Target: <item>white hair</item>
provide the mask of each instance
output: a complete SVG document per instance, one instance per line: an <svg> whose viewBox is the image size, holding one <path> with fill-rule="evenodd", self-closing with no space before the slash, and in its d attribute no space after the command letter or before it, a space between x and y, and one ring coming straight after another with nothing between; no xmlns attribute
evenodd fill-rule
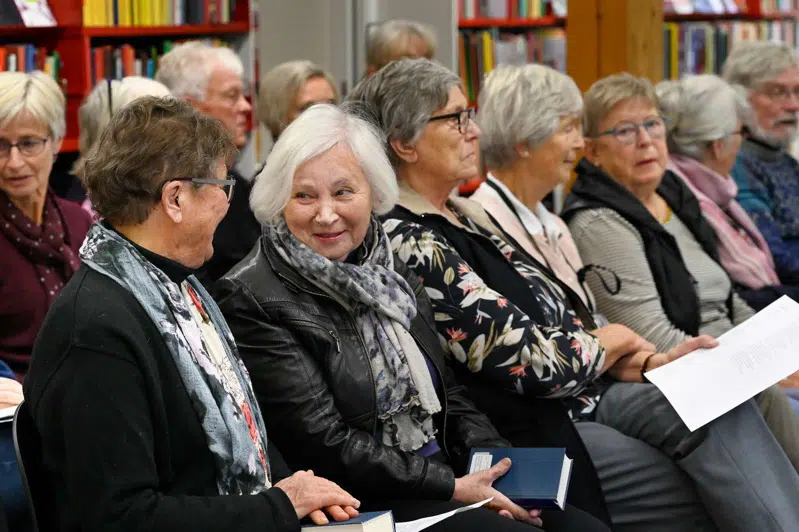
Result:
<svg viewBox="0 0 799 532"><path fill-rule="evenodd" d="M492 71L487 77L479 96L479 112L477 121L483 133L480 140L481 157L487 169L507 168L519 157L514 148L518 143L526 143L532 148L546 141L557 131L561 119L571 117L580 118L583 107L581 93L572 78L547 66L536 64L529 64L524 66L503 66Z"/></svg>
<svg viewBox="0 0 799 532"><path fill-rule="evenodd" d="M52 139L57 141L63 138L66 130L65 113L65 97L61 89L52 77L40 71L35 71L30 73L12 72L0 72L0 127L4 127L20 115L23 111L27 111L34 119L48 127Z"/></svg>
<svg viewBox="0 0 799 532"><path fill-rule="evenodd" d="M758 88L757 86L770 81L778 77L789 67L799 68L799 57L794 49L788 44L765 41L743 41L734 47L727 58L723 67L723 77L729 84L740 85L748 89Z"/></svg>
<svg viewBox="0 0 799 532"><path fill-rule="evenodd" d="M304 163L326 152L337 145L344 144L349 148L363 171L371 187L373 200L372 211L378 215L387 213L395 206L398 196L398 187L395 175L386 155L384 140L379 129L366 119L358 106L346 104L340 107L330 104L318 104L303 113L283 131L273 148L262 171L256 178L250 197L250 206L257 220L263 224L276 222L290 199L294 176L298 167Z"/></svg>
<svg viewBox="0 0 799 532"><path fill-rule="evenodd" d="M206 94L207 86L214 71L220 69L228 69L238 76L242 76L244 71L242 62L235 52L225 46L212 46L203 41L194 40L177 45L160 59L157 73L155 79L169 88L173 95L179 98L192 98L198 101L204 101Z"/></svg>
<svg viewBox="0 0 799 532"><path fill-rule="evenodd" d="M660 111L667 123L669 148L670 152L684 155L700 160L712 141L726 139L739 128L739 121L747 121L751 110L742 87L734 87L715 75L709 74L687 76L678 81L662 81L656 87Z"/></svg>

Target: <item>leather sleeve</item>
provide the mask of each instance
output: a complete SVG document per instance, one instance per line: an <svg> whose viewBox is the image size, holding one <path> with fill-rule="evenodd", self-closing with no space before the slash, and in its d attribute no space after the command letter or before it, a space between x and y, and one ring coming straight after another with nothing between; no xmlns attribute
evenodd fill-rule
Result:
<svg viewBox="0 0 799 532"><path fill-rule="evenodd" d="M296 468L312 469L317 474L333 480L359 498L373 500L387 497L450 500L454 492L455 476L449 466L381 444L371 434L354 428L346 423L337 409L322 370L303 344L296 338L297 334L264 309L247 287L236 280L222 279L215 286L214 295L234 335L241 355L247 367L266 422L269 439L277 444L289 464Z"/></svg>

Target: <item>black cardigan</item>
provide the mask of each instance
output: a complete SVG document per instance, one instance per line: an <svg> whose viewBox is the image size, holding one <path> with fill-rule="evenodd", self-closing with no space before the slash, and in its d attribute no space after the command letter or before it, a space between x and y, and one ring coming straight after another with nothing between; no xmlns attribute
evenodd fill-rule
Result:
<svg viewBox="0 0 799 532"><path fill-rule="evenodd" d="M60 530L110 532L127 530L215 532L243 531L272 532L300 531L300 524L288 497L277 487L252 496L219 496L216 484L214 462L203 430L167 346L157 328L133 295L116 282L84 265L74 275L48 313L33 352L32 362L23 389L42 440L43 467L50 472L56 501L55 511ZM148 257L177 282L189 274L176 263L149 253Z"/></svg>
<svg viewBox="0 0 799 532"><path fill-rule="evenodd" d="M567 199L561 216L568 222L577 212L586 209L608 208L615 211L636 228L643 240L646 257L654 279L664 311L675 327L692 336L698 336L701 323L700 307L694 281L682 257L675 239L649 212L635 196L593 164L584 159L578 163L576 170L578 177ZM719 263L716 234L702 214L698 200L683 182L670 171L666 171L656 191L667 203L673 212L691 232L707 255ZM728 313L732 321L732 290L727 299Z"/></svg>

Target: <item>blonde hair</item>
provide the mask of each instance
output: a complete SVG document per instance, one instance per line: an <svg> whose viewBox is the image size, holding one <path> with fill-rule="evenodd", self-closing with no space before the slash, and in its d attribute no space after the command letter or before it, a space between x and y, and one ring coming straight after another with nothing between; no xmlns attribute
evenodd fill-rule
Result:
<svg viewBox="0 0 799 532"><path fill-rule="evenodd" d="M97 141L101 133L111 120L112 114L116 115L121 108L140 97L147 96L170 96L170 91L166 86L152 79L138 76L129 76L119 80L110 81L111 109L109 107L109 81L105 80L99 82L85 99L79 110L79 150L81 155L73 170L76 175L80 175L83 161L89 151Z"/></svg>
<svg viewBox="0 0 799 532"><path fill-rule="evenodd" d="M584 105L583 121L584 133L586 137L595 137L600 133L599 124L615 106L624 101L635 98L642 98L650 100L653 106L657 106L658 99L653 84L647 79L624 72L608 76L597 81L590 87L583 97Z"/></svg>
<svg viewBox="0 0 799 532"><path fill-rule="evenodd" d="M414 21L395 19L377 23L371 26L367 35L366 54L367 65L371 66L375 71L380 69L392 61L409 56L408 50L412 40L422 40L428 52L423 56L431 60L436 53L437 43L435 31L431 26Z"/></svg>
<svg viewBox="0 0 799 532"><path fill-rule="evenodd" d="M319 66L308 60L297 60L285 62L273 68L262 77L259 87L257 117L272 134L273 139L277 139L289 123L288 117L290 108L298 92L307 81L314 78L323 78L330 84L335 95L335 103L339 102L339 96L334 78Z"/></svg>
<svg viewBox="0 0 799 532"><path fill-rule="evenodd" d="M0 127L4 127L25 110L36 120L48 126L52 139L58 141L64 137L66 128L65 117L65 97L60 87L53 78L41 71L35 71L30 73L12 72L0 72Z"/></svg>

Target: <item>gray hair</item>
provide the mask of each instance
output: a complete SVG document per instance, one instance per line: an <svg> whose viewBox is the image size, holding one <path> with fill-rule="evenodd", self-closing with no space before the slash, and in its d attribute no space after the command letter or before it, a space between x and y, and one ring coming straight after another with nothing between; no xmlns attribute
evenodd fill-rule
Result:
<svg viewBox="0 0 799 532"><path fill-rule="evenodd" d="M732 86L716 75L705 74L685 77L678 81L664 81L658 84L656 88L659 100L659 108L667 124L669 152L685 155L700 160L711 141L727 138L739 128L738 121L747 121L751 111L743 88Z"/></svg>
<svg viewBox="0 0 799 532"><path fill-rule="evenodd" d="M112 119L112 114L116 115L122 107L143 96L170 96L170 90L161 83L149 78L137 76L129 76L119 80L111 81L111 110L109 106L109 80L104 80L98 83L86 98L79 109L79 149L81 156L74 167L74 174L80 175L84 158L97 141L101 133Z"/></svg>
<svg viewBox="0 0 799 532"><path fill-rule="evenodd" d="M427 49L426 57L430 59L435 55L437 44L436 34L432 26L409 20L393 19L371 25L367 34L366 53L367 64L378 70L393 60L408 56L408 50L410 42L415 39L421 40Z"/></svg>
<svg viewBox="0 0 799 532"><path fill-rule="evenodd" d="M442 108L448 103L449 93L452 88L462 88L462 81L458 76L437 62L422 58L410 59L406 58L391 63L368 78L361 80L348 96L348 101L360 101L366 103L376 115L377 121L386 136L386 142L397 140L410 144L417 141L433 113ZM389 144L385 147L392 165L396 168L401 161Z"/></svg>
<svg viewBox="0 0 799 532"><path fill-rule="evenodd" d="M583 121L584 135L590 138L599 134L599 124L610 112L618 104L626 100L637 98L649 99L653 106L657 106L657 95L651 82L643 77L638 77L626 72L610 75L595 82L584 95L584 112Z"/></svg>
<svg viewBox="0 0 799 532"><path fill-rule="evenodd" d="M336 106L331 104L318 104L303 113L285 129L275 144L262 171L256 178L250 197L250 206L257 220L263 224L275 222L280 217L290 198L294 176L298 167L304 163L326 152L338 144L345 144L351 151L364 173L371 187L373 199L372 211L379 215L389 212L394 206L398 197L398 187L393 170L385 154L382 136L378 128L365 118L357 105Z"/></svg>
<svg viewBox="0 0 799 532"><path fill-rule="evenodd" d="M330 84L336 96L336 102L339 98L335 81L332 76L320 67L309 60L298 60L283 63L273 68L262 77L259 88L257 113L259 119L267 128L276 140L289 123L288 116L290 108L298 92L309 79L316 78L323 78Z"/></svg>
<svg viewBox="0 0 799 532"><path fill-rule="evenodd" d="M727 58L723 67L723 77L729 84L741 85L748 89L752 89L765 82L773 80L789 67L799 67L799 57L793 48L788 44L764 41L743 41L734 47Z"/></svg>
<svg viewBox="0 0 799 532"><path fill-rule="evenodd" d="M17 117L21 112L26 111L36 120L47 126L53 139L57 141L63 138L66 130L65 113L65 97L59 85L48 75L40 71L35 71L30 73L14 72L0 72L0 127L4 127Z"/></svg>
<svg viewBox="0 0 799 532"><path fill-rule="evenodd" d="M179 98L192 98L198 101L203 101L206 96L206 92L209 81L214 71L221 68L229 70L239 76L243 76L243 65L239 57L229 48L222 46L212 46L202 41L194 40L177 45L159 60L158 70L155 79L169 88L173 95Z"/></svg>
<svg viewBox="0 0 799 532"><path fill-rule="evenodd" d="M505 168L511 165L518 157L514 147L520 143L527 143L531 148L543 143L557 131L561 118L581 115L583 105L580 91L572 78L547 66L536 64L530 64L523 66L505 66L495 69L488 75L480 92L478 122L483 134L480 140L481 158L487 169Z"/></svg>

